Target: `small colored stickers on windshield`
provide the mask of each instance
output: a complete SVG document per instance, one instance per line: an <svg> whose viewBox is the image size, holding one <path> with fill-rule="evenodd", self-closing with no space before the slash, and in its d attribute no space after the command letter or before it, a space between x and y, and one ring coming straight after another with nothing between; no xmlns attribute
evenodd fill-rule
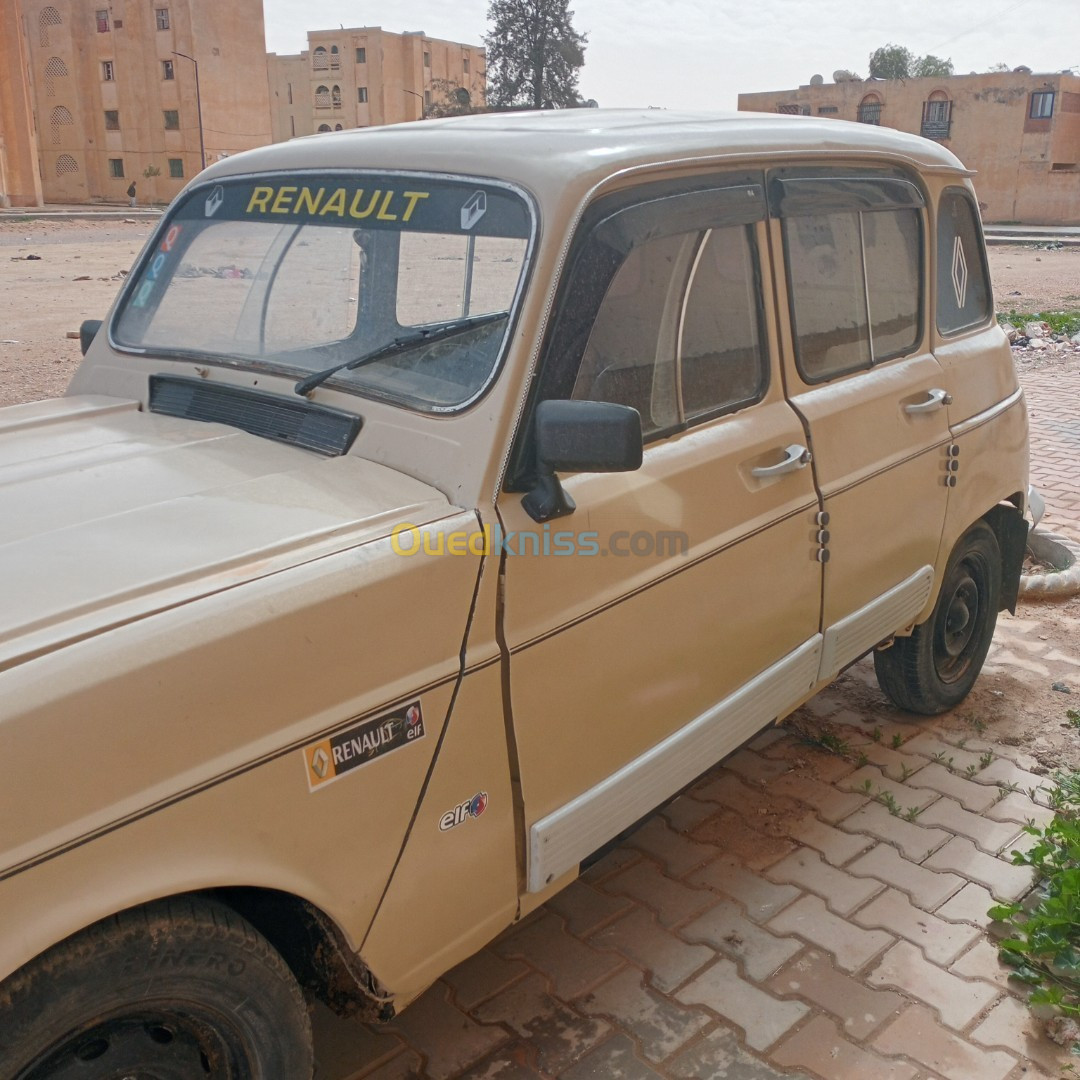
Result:
<svg viewBox="0 0 1080 1080"><path fill-rule="evenodd" d="M141 282L132 302L135 308L145 307L161 277L161 272L167 264L183 231L183 225L175 223L170 226L160 244L158 251L150 261L142 278Z"/></svg>
<svg viewBox="0 0 1080 1080"><path fill-rule="evenodd" d="M334 735L304 747L302 752L309 791L314 791L331 783L344 775L385 755L424 738L425 732L420 701L415 701L391 713L360 723Z"/></svg>

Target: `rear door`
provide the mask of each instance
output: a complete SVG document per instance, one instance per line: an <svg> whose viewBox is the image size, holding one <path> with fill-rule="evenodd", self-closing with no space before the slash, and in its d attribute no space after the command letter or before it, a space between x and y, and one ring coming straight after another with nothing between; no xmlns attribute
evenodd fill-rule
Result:
<svg viewBox="0 0 1080 1080"><path fill-rule="evenodd" d="M779 284L789 316L784 337L784 368L789 400L806 424L824 509L827 559L824 578L822 679L827 679L921 612L929 599L948 497L949 453L948 397L942 368L930 350L926 321L927 226L924 196L912 177L897 169L785 168L770 174L769 193L775 251L787 274Z"/></svg>

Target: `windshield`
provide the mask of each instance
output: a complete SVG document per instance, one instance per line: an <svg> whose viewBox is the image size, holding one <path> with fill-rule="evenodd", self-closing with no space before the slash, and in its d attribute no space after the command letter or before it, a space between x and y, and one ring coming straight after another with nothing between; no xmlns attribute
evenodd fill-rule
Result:
<svg viewBox="0 0 1080 1080"><path fill-rule="evenodd" d="M450 409L468 403L486 386L499 362L526 262L533 221L524 199L506 188L483 182L382 174L303 174L239 179L191 192L172 212L155 250L143 260L113 323L112 334L116 346L304 377L341 365L326 384L426 409ZM408 349L385 349L406 337L417 342ZM351 371L343 365L364 359Z"/></svg>

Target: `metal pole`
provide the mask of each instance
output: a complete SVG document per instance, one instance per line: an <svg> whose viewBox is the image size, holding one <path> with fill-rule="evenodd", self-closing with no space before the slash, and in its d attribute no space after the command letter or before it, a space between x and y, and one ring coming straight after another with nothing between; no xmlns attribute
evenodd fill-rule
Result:
<svg viewBox="0 0 1080 1080"><path fill-rule="evenodd" d="M195 85L200 145L201 166L204 171L206 167L206 159L203 124L201 110L201 98L199 77L198 70L198 63L195 58L181 52L172 51L173 55L185 58L191 61L194 66Z"/></svg>
<svg viewBox="0 0 1080 1080"><path fill-rule="evenodd" d="M402 92L409 94L418 98L420 102L420 115L417 119L424 120L425 102L423 95L417 92L402 88Z"/></svg>

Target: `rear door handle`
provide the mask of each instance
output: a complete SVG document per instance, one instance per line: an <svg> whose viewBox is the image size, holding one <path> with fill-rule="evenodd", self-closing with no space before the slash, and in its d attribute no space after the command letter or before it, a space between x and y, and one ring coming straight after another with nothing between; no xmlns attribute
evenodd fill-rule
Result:
<svg viewBox="0 0 1080 1080"><path fill-rule="evenodd" d="M933 412L952 403L952 397L946 390L935 388L928 391L926 400L905 405L903 410L908 414L917 414Z"/></svg>
<svg viewBox="0 0 1080 1080"><path fill-rule="evenodd" d="M804 446L796 444L785 447L783 460L775 465L751 468L751 475L756 478L768 478L778 476L804 468L812 459L810 451Z"/></svg>

